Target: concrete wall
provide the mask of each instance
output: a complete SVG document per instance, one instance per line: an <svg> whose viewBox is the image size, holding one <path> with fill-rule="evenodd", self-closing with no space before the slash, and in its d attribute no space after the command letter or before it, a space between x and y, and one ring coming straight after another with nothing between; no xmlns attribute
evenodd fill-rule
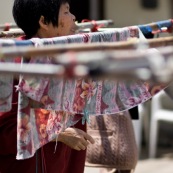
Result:
<svg viewBox="0 0 173 173"><path fill-rule="evenodd" d="M0 24L2 24L8 22L12 22L14 21L12 15L12 10L13 0L0 0Z"/></svg>
<svg viewBox="0 0 173 173"><path fill-rule="evenodd" d="M111 19L113 20L116 27L121 27L125 26L143 24L157 21L164 20L171 18L171 8L171 1L169 0L158 0L159 4L158 8L154 9L155 10L147 9L142 8L140 2L142 0L105 0L105 18L107 19Z"/></svg>

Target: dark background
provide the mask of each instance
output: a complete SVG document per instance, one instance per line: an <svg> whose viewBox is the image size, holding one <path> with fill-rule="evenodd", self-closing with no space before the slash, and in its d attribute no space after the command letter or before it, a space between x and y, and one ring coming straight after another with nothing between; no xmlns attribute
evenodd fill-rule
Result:
<svg viewBox="0 0 173 173"><path fill-rule="evenodd" d="M72 13L76 16L76 20L79 22L80 22L84 19L94 20L90 17L90 0L71 0L70 8ZM99 8L100 6L99 10L98 19L96 20L103 20L104 18L104 0L99 0Z"/></svg>

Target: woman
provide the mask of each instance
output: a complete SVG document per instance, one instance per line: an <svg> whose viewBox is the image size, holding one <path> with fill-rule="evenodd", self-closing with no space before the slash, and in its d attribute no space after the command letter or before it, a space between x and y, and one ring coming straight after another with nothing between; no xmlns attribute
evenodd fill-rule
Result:
<svg viewBox="0 0 173 173"><path fill-rule="evenodd" d="M55 146L55 142L49 143L37 151L34 157L24 160L16 160L17 146L16 142L17 140L17 110L18 94L15 92L13 92L13 102L12 111L5 113L0 113L0 173L9 173L13 172L22 173L33 173L37 172L39 173L43 172L48 173L69 173L73 172L78 173L82 173L84 170L85 157L86 153L86 149L89 143L95 143L92 137L86 133L86 126L79 122L73 127L68 128L63 132L60 133L58 139L58 144L55 154L54 152ZM13 7L13 13L14 19L17 25L25 32L25 36L20 39L29 39L34 37L43 38L47 38L61 36L70 35L74 34L76 29L75 20L75 16L70 13L70 8L68 0L15 0ZM18 81L14 81L14 85L16 85Z"/></svg>

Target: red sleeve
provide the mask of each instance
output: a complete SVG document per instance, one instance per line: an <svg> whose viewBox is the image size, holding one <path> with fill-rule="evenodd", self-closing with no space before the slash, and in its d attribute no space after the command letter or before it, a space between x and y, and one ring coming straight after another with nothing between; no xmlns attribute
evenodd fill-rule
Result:
<svg viewBox="0 0 173 173"><path fill-rule="evenodd" d="M17 120L16 115L17 117L17 112L14 110L9 111L11 112L4 113L4 114L0 116L0 155L16 154L17 152ZM14 108L15 107L17 108L17 104L16 106L13 106L13 110Z"/></svg>

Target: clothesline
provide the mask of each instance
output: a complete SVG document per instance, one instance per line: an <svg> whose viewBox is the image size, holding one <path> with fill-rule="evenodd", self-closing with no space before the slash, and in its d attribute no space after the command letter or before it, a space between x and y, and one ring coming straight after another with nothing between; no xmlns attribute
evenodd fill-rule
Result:
<svg viewBox="0 0 173 173"><path fill-rule="evenodd" d="M58 37L50 38L44 38L42 39L36 38L28 40L23 40L7 39L0 39L0 45L1 47L14 46L34 46L34 41L38 42L35 44L40 45L62 44L67 43L82 43L101 42L106 42L125 41L129 39L127 38L134 37L139 37L139 30L137 27L133 27L129 28L126 27L124 28L109 31L99 32L90 33L84 34L79 34L67 36Z"/></svg>
<svg viewBox="0 0 173 173"><path fill-rule="evenodd" d="M96 26L103 27L108 27L108 26L113 24L113 20L95 20L97 21L93 20L86 20L80 23L76 22L77 28L77 30L88 28L92 29L94 27L98 27ZM9 31L9 30L14 28L17 29L18 29L18 26L14 23L4 23L6 24L1 24L0 26L0 30L5 31ZM24 31L20 30L21 33L24 33L22 32Z"/></svg>
<svg viewBox="0 0 173 173"><path fill-rule="evenodd" d="M166 20L158 21L146 24L138 25L142 31L143 33L150 32L153 30L162 30L160 29L164 27L171 28L173 24L173 19L170 19ZM89 21L89 20L86 22L76 23L78 27L78 29L82 29L91 28L95 25L100 25L100 27L106 27L113 24L114 23L112 19L111 21L110 19L108 20L99 20L95 21L93 20ZM6 24L1 24L0 27L1 30L7 30L7 26L10 30L10 28L17 28L16 24L12 23L4 23Z"/></svg>
<svg viewBox="0 0 173 173"><path fill-rule="evenodd" d="M14 37L14 38L19 36L24 35L23 29L22 31L20 28L14 28L16 29L11 29L7 31L0 31L0 38L3 38Z"/></svg>
<svg viewBox="0 0 173 173"><path fill-rule="evenodd" d="M14 38L24 35L23 29L22 31L20 28L14 28L16 29L12 29L8 31L0 31L0 38L13 38L14 36ZM112 29L110 30L120 30L120 28L104 28L103 30L100 28L99 27L98 31L102 31L100 32L105 31ZM91 32L90 31L90 30L91 29L87 30L87 33ZM83 33L85 32L80 32L78 33ZM79 32L77 31L75 32L77 33Z"/></svg>
<svg viewBox="0 0 173 173"><path fill-rule="evenodd" d="M163 37L159 38L153 38L155 39L144 40L132 39L128 41L124 41L109 43L101 42L103 43L92 43L88 44L84 43L78 44L72 43L74 44L58 45L44 45L39 47L35 47L28 45L20 47L21 46L14 46L9 49L8 47L4 47L0 48L0 53L1 57L7 57L26 56L35 56L46 55L44 54L50 55L57 54L69 51L79 52L82 51L111 50L115 50L132 49L136 49L141 45L145 46L149 48L163 47L173 45L173 37Z"/></svg>
<svg viewBox="0 0 173 173"><path fill-rule="evenodd" d="M12 23L7 23L3 24L0 24L0 30L7 31L12 28L17 28L16 24Z"/></svg>
<svg viewBox="0 0 173 173"><path fill-rule="evenodd" d="M87 19L84 20L80 23L76 23L78 29L76 30L80 30L88 28L92 29L98 27L102 28L103 27L107 27L111 25L113 25L114 21L113 23L113 20L108 19L110 20L96 20L98 21L92 20L85 20Z"/></svg>
<svg viewBox="0 0 173 173"><path fill-rule="evenodd" d="M146 24L138 25L137 25L144 35L153 34L153 35L159 33L165 32L169 33L170 31L170 34L173 30L173 19L169 19L167 20L159 21ZM101 32L107 30L112 30L116 28L103 28L101 27L97 29L99 30L97 31ZM90 29L87 28L80 31L82 33L86 33L90 32ZM130 26L125 26L128 27L132 27Z"/></svg>
<svg viewBox="0 0 173 173"><path fill-rule="evenodd" d="M143 34L147 34L152 33L154 34L162 32L172 32L173 26L173 19L169 19L167 20L159 21L151 23L140 25L135 25L139 27ZM5 37L16 37L20 35L22 35L25 33L20 29L13 29L15 30L7 31L1 31L0 34L0 38ZM83 30L87 28L91 29L92 26L93 28L94 23L92 22L86 22L82 23L78 23L78 30ZM99 25L99 28L105 27L111 24L112 24L112 20L102 20L100 21L96 21L95 25ZM104 31L106 28L104 30L100 29L100 31ZM110 28L113 29L117 29L115 28ZM131 27L130 25L129 27ZM99 29L98 30L99 32Z"/></svg>
<svg viewBox="0 0 173 173"><path fill-rule="evenodd" d="M167 82L172 79L173 69L173 47L171 46L169 47L159 48L157 52L155 49L137 50L133 50L103 51L97 51L73 53L67 53L54 57L54 63L58 63L58 65L48 64L22 64L22 67L20 64L8 63L0 62L0 74L10 74L17 75L21 74L38 75L57 77L65 77L69 78L80 77L115 78L123 80L129 78L145 80L151 80L155 75L155 80L159 82ZM159 78L163 76L166 78Z"/></svg>
<svg viewBox="0 0 173 173"><path fill-rule="evenodd" d="M159 32L159 33L162 32L172 32L173 28L173 19L169 19L167 20L159 21L146 24L142 25L138 25L143 34L146 34L151 33L155 34Z"/></svg>

